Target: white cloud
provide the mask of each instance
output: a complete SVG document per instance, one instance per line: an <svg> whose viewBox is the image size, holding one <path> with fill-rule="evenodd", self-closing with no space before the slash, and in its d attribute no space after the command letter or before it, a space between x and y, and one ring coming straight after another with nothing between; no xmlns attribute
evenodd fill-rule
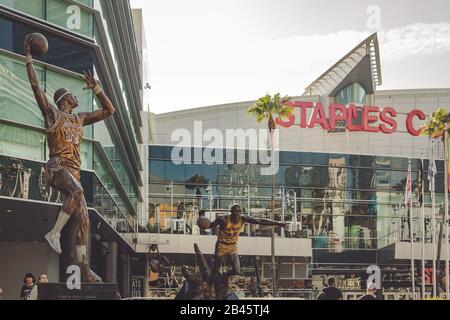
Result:
<svg viewBox="0 0 450 320"><path fill-rule="evenodd" d="M450 52L450 23L442 23L430 24L419 23L380 32L380 44L382 52L381 55L384 60L401 60L411 56L424 55L433 55L444 54Z"/></svg>
<svg viewBox="0 0 450 320"><path fill-rule="evenodd" d="M235 32L228 34L202 29L202 34L175 38L175 33L170 33L171 37L155 36L152 41L152 31L148 32L150 36L149 47L152 90L151 97L151 108L153 112L158 113L185 108L256 99L267 92L278 92L292 96L301 94L306 86L364 39L370 35L370 31L340 31L332 34L299 36L283 39L250 38L244 33ZM379 31L381 62L399 61L419 56L427 57L450 52L450 23L440 23L430 24L418 23L402 27ZM395 83L395 79L391 79L391 83Z"/></svg>

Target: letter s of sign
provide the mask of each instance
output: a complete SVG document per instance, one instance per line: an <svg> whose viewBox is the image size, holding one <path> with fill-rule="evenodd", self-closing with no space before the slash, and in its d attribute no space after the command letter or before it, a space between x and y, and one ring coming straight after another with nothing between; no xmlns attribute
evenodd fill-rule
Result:
<svg viewBox="0 0 450 320"><path fill-rule="evenodd" d="M67 7L66 14L70 15L67 19L66 24L67 28L71 30L81 30L81 10L79 6L75 5L71 5Z"/></svg>
<svg viewBox="0 0 450 320"><path fill-rule="evenodd" d="M394 118L397 116L397 112L393 108L387 107L382 110L380 115L380 119L383 123L380 126L380 131L386 134L391 134L397 131L397 123Z"/></svg>
<svg viewBox="0 0 450 320"><path fill-rule="evenodd" d="M294 125L296 119L294 114L292 114L288 117L288 121L284 121L284 120L280 118L276 118L276 123L281 126L285 128L289 128L293 125ZM294 103L290 101L289 100L286 104L286 106L292 108L296 107Z"/></svg>
<svg viewBox="0 0 450 320"><path fill-rule="evenodd" d="M381 269L376 265L372 265L368 267L366 273L370 275L367 280L367 285L369 285L371 283L375 283L376 287L377 290L381 289Z"/></svg>
<svg viewBox="0 0 450 320"><path fill-rule="evenodd" d="M68 289L71 290L81 290L81 271L79 266L76 265L72 265L67 268L67 272L66 273L71 275L67 278L66 284Z"/></svg>

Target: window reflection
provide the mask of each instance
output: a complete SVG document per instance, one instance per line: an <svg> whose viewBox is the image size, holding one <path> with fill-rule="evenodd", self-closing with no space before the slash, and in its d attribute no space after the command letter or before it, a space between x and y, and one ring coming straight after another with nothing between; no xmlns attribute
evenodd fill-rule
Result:
<svg viewBox="0 0 450 320"><path fill-rule="evenodd" d="M394 239L406 239L408 235L407 213L404 207L404 185L406 181L408 159L352 155L305 153L290 153L284 159L298 159L304 163L282 164L276 180L274 215L276 220L283 220L291 224L285 231L276 230L277 236L313 239L313 249L331 253L339 253L347 250L366 249L376 249L385 245ZM184 204L185 211L196 216L203 210L213 219L228 212L231 203L240 202L245 212L257 217L270 218L271 210L272 180L271 176L261 176L259 165L239 164L187 164L176 167L170 160L171 147L151 146L149 163L150 169L150 218L154 223L153 230L157 230L156 208L161 205L169 218L171 200L173 204L172 214L174 219L178 201ZM270 236L270 228L251 226L243 230L243 236ZM425 198L428 215L430 211L431 200L428 192ZM413 172L413 189L417 187L418 172ZM174 183L173 194L167 188L171 179ZM285 199L283 200L281 190L282 185L285 189ZM195 223L187 229L195 233ZM165 229L165 232L174 232L177 226L173 225L173 230ZM443 201L442 195L438 194L437 201Z"/></svg>
<svg viewBox="0 0 450 320"><path fill-rule="evenodd" d="M0 48L22 55L23 55L23 42L26 35L35 32L41 32L47 38L49 45L49 50L46 55L39 57L39 60L58 67L82 74L84 70L89 70L93 71L94 54L92 50L71 41L62 38L41 30L37 30L36 27L32 27L18 22L14 22L4 18L0 17Z"/></svg>
<svg viewBox="0 0 450 320"><path fill-rule="evenodd" d="M354 104L358 105L362 105L366 104L366 92L362 85L358 83L354 83L342 89L335 97L336 101L336 102L345 105Z"/></svg>

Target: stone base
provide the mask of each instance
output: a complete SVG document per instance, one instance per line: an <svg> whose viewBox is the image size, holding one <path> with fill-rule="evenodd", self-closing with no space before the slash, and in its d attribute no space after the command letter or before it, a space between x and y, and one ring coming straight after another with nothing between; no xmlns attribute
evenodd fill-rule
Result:
<svg viewBox="0 0 450 320"><path fill-rule="evenodd" d="M49 283L47 284L40 284L38 287L38 300L116 300L120 299L119 293L118 289L117 284L105 284L101 283L97 284L81 284L81 290L68 290L66 283Z"/></svg>

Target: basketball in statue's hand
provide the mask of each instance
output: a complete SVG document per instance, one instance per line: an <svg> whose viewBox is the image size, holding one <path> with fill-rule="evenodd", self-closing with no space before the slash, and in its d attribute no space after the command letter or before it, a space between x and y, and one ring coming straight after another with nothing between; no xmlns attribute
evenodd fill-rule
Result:
<svg viewBox="0 0 450 320"><path fill-rule="evenodd" d="M41 56L47 53L48 51L48 42L45 36L40 33L34 33L27 35L27 40L30 45L30 53L34 56Z"/></svg>
<svg viewBox="0 0 450 320"><path fill-rule="evenodd" d="M210 220L206 217L201 217L197 220L197 224L200 229L204 230L209 229L211 224Z"/></svg>

